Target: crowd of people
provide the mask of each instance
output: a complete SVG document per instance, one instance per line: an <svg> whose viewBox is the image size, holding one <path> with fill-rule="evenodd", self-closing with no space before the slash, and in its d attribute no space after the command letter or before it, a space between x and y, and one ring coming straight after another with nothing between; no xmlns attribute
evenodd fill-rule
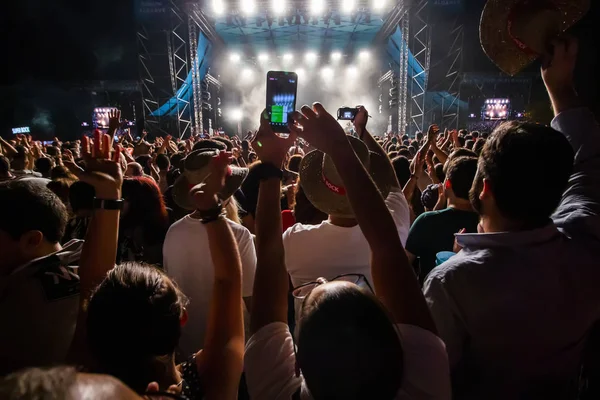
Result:
<svg viewBox="0 0 600 400"><path fill-rule="evenodd" d="M322 105L305 106L294 113L289 137L274 134L265 115L260 116L260 129L246 140L224 137L178 139L124 137L114 144L120 113L112 112L108 132L45 146L24 134L0 143L0 311L4 321L0 334L0 399L126 399L131 398L256 399L593 399L598 374L595 326L600 317L597 250L600 240L600 129L591 112L580 104L572 83L578 44L569 39L554 43L553 58L541 70L556 116L551 127L519 121L507 122L491 132L447 131L435 125L413 138L391 134L373 136L367 127L368 111L360 106L351 137Z"/></svg>

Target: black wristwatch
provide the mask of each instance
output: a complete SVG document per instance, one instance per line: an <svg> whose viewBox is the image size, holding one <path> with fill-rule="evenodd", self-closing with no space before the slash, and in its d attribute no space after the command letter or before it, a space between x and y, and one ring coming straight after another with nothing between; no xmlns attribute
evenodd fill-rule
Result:
<svg viewBox="0 0 600 400"><path fill-rule="evenodd" d="M123 199L115 200L109 200L97 198L94 198L93 205L93 209L114 210L122 210L124 205L124 201Z"/></svg>
<svg viewBox="0 0 600 400"><path fill-rule="evenodd" d="M272 178L277 178L282 181L283 177L283 170L280 168L270 163L262 163L254 167L255 172L259 180L262 181Z"/></svg>

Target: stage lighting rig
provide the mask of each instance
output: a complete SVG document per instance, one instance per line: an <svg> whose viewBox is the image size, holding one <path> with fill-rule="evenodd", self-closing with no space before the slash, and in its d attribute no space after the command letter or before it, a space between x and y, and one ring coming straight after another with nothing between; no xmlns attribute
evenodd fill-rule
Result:
<svg viewBox="0 0 600 400"><path fill-rule="evenodd" d="M272 9L275 15L276 15L280 16L284 14L286 10L286 7L285 0L272 0Z"/></svg>
<svg viewBox="0 0 600 400"><path fill-rule="evenodd" d="M241 56L237 53L231 53L229 57L230 61L234 63L238 63L241 59Z"/></svg>
<svg viewBox="0 0 600 400"><path fill-rule="evenodd" d="M254 0L244 0L240 2L242 12L247 15L251 15L255 12L256 4Z"/></svg>
<svg viewBox="0 0 600 400"><path fill-rule="evenodd" d="M325 9L325 4L324 0L311 0L310 5L310 10L312 15L318 15L322 14Z"/></svg>
<svg viewBox="0 0 600 400"><path fill-rule="evenodd" d="M370 55L369 51L365 50L363 50L359 52L359 57L361 60L365 60L369 58L370 56Z"/></svg>
<svg viewBox="0 0 600 400"><path fill-rule="evenodd" d="M331 60L333 61L337 61L341 60L342 56L341 52L337 51L335 51L331 53Z"/></svg>
<svg viewBox="0 0 600 400"><path fill-rule="evenodd" d="M224 0L213 0L212 3L212 8L214 13L218 15L220 15L224 14L225 10L225 5L223 1Z"/></svg>

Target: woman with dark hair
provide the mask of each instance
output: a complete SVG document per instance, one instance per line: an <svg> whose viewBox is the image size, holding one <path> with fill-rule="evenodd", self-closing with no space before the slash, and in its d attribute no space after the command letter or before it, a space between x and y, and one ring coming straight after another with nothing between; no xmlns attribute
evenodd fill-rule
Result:
<svg viewBox="0 0 600 400"><path fill-rule="evenodd" d="M437 332L412 268L409 264L393 219L380 193L354 151L338 122L318 103L313 108L303 107L302 113L296 112L293 120L303 128L292 126L292 133L287 140L273 134L267 119L263 119L256 140L261 144L254 147L264 164L269 164L272 171L261 180L256 214L257 262L251 316L251 337L246 346L245 369L249 392L252 399L341 399L451 399L448 359L443 342L437 336ZM296 335L292 336L288 327L288 281L281 227L279 193L280 184L276 170L281 168L289 140L294 140L297 133L314 146L332 157L360 227L370 246L374 294L365 290L370 287L362 275L347 275L338 277L329 282L322 278L297 288L292 293L302 304Z"/></svg>
<svg viewBox="0 0 600 400"><path fill-rule="evenodd" d="M192 188L190 194L206 228L214 270L214 275L206 335L203 348L178 367L175 363L175 354L182 328L192 316L186 312L187 298L163 272L149 265L135 262L114 266L120 215L122 173L116 163L108 160L110 150L96 158L86 153L86 170L77 172L80 179L94 186L96 195L95 210L87 233L80 264L81 291L80 306L76 332L70 353L76 364L82 364L95 372L103 372L116 377L140 394L150 390L177 391L189 400L236 399L243 365L244 333L242 311L241 261L235 239L223 215L222 207L217 195L223 188L227 172L228 157L213 158L213 172L203 187L199 185ZM94 289L95 282L102 283Z"/></svg>
<svg viewBox="0 0 600 400"><path fill-rule="evenodd" d="M119 239L119 250L117 262L128 261L142 261L152 264L162 264L162 247L169 225L169 217L163 198L157 185L152 179L145 177L134 177L123 180L123 197L125 201L121 223Z"/></svg>

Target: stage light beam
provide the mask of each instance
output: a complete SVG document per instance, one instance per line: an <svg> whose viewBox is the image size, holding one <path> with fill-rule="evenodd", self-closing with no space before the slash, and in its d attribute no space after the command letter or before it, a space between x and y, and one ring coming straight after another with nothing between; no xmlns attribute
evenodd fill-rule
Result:
<svg viewBox="0 0 600 400"><path fill-rule="evenodd" d="M374 0L373 3L373 8L376 10L381 10L384 8L386 1L384 0Z"/></svg>
<svg viewBox="0 0 600 400"><path fill-rule="evenodd" d="M355 0L343 0L342 5L342 11L349 14L349 13L353 12L356 4L355 5Z"/></svg>
<svg viewBox="0 0 600 400"><path fill-rule="evenodd" d="M306 53L305 58L308 62L313 62L317 60L317 55L315 52L311 51L310 51Z"/></svg>
<svg viewBox="0 0 600 400"><path fill-rule="evenodd" d="M286 5L284 0L272 0L272 9L275 15L280 16L284 14L286 10Z"/></svg>
<svg viewBox="0 0 600 400"><path fill-rule="evenodd" d="M369 51L365 50L363 50L359 52L359 57L361 60L365 60L369 58L370 56L370 55Z"/></svg>
<svg viewBox="0 0 600 400"><path fill-rule="evenodd" d="M261 63L262 62L268 61L269 57L270 56L266 53L262 53L258 55L258 59Z"/></svg>
<svg viewBox="0 0 600 400"><path fill-rule="evenodd" d="M237 63L241 60L241 56L237 53L231 53L229 58L231 62Z"/></svg>
<svg viewBox="0 0 600 400"><path fill-rule="evenodd" d="M337 51L335 51L331 53L331 57L332 61L337 61L341 60L342 56L341 52Z"/></svg>
<svg viewBox="0 0 600 400"><path fill-rule="evenodd" d="M213 0L212 3L213 12L218 15L223 15L225 11L225 5L223 1L224 0Z"/></svg>
<svg viewBox="0 0 600 400"><path fill-rule="evenodd" d="M237 122L241 121L243 117L243 113L241 109L235 108L237 109L234 109L230 110L229 115L230 119L233 121Z"/></svg>
<svg viewBox="0 0 600 400"><path fill-rule="evenodd" d="M304 69L300 68L296 69L295 71L298 77L298 79L302 79L305 75L305 73Z"/></svg>
<svg viewBox="0 0 600 400"><path fill-rule="evenodd" d="M350 77L355 77L358 75L358 71L356 67L354 66L349 66L346 70L346 74Z"/></svg>
<svg viewBox="0 0 600 400"><path fill-rule="evenodd" d="M283 60L285 61L289 61L293 60L293 54L289 53L287 53L283 55Z"/></svg>
<svg viewBox="0 0 600 400"><path fill-rule="evenodd" d="M249 15L253 14L255 10L256 6L255 1L253 0L245 0L241 2L241 7L244 14Z"/></svg>
<svg viewBox="0 0 600 400"><path fill-rule="evenodd" d="M334 73L333 69L330 67L323 67L321 71L321 74L324 79L329 79L333 77Z"/></svg>
<svg viewBox="0 0 600 400"><path fill-rule="evenodd" d="M324 0L311 0L311 5L310 10L313 15L317 15L323 13L323 12L325 8Z"/></svg>

